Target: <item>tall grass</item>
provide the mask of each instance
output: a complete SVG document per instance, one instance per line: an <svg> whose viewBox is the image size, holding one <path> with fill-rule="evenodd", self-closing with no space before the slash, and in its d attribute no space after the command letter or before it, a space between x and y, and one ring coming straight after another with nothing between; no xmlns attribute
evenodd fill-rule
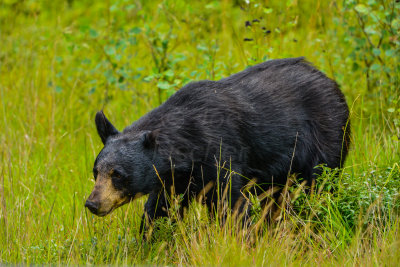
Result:
<svg viewBox="0 0 400 267"><path fill-rule="evenodd" d="M399 194L400 185L399 120L398 62L399 55L382 52L391 80L373 68L367 81L363 58L348 56L364 47L351 41L362 34L354 7L347 8L341 1L259 1L241 2L219 1L209 2L157 1L45 1L4 1L0 5L0 262L32 264L151 264L202 265L398 265L400 245ZM339 82L351 109L352 133L352 147L343 170L334 183L335 171L324 169L315 194L308 195L298 192L280 203L286 207L272 224L262 218L266 212L253 198L254 222L248 229L239 227L234 222L221 225L218 220L210 219L204 206L193 202L182 219L172 210L171 218L160 220L149 241L144 242L138 230L145 197L122 207L105 218L94 217L82 206L93 185L91 171L93 162L102 145L96 133L93 120L96 110L103 109L120 130L149 111L190 80L219 79L265 59L304 56L319 68ZM392 1L382 1L389 12ZM289 192L294 193L300 187L290 187ZM362 56L370 57L367 50Z"/></svg>

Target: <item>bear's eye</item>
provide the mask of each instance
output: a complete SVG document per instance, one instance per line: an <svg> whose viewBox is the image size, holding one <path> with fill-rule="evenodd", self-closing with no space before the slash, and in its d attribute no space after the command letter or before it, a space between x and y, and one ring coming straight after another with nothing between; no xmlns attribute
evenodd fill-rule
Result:
<svg viewBox="0 0 400 267"><path fill-rule="evenodd" d="M121 179L123 177L121 173L119 171L115 170L114 169L111 175L111 177L117 179Z"/></svg>
<svg viewBox="0 0 400 267"><path fill-rule="evenodd" d="M93 168L93 175L95 180L96 180L98 173L97 169L95 168Z"/></svg>

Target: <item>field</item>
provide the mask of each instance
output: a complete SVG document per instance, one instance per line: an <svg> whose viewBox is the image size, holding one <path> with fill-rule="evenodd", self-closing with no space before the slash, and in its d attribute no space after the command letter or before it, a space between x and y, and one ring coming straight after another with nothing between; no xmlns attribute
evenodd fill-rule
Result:
<svg viewBox="0 0 400 267"><path fill-rule="evenodd" d="M296 266L300 265L363 266L381 265L398 267L400 260L400 4L398 0L301 1L297 0L171 1L108 0L104 1L74 0L0 0L0 264L50 264L175 265ZM218 80L266 59L304 56L317 67L339 83L351 110L352 145L343 170L334 184L332 179L337 171L325 169L316 192L310 195L300 194L284 203L287 207L273 224L264 223L262 208L255 203L254 226L241 231L234 222L221 226L219 221L208 218L206 208L194 202L184 218L179 220L172 211L171 218L158 222L158 228L147 243L139 234L139 226L145 197L123 206L104 218L95 217L83 206L93 187L92 170L94 159L103 146L94 126L94 115L101 108L120 130L159 105L178 89L192 80ZM288 189L294 193L299 186Z"/></svg>

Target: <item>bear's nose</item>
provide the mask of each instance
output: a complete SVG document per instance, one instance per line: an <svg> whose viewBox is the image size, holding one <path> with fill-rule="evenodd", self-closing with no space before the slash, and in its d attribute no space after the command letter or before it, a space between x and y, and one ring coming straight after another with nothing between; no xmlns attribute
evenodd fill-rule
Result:
<svg viewBox="0 0 400 267"><path fill-rule="evenodd" d="M96 214L98 210L98 202L94 202L87 200L85 204L85 208L86 206L92 213Z"/></svg>

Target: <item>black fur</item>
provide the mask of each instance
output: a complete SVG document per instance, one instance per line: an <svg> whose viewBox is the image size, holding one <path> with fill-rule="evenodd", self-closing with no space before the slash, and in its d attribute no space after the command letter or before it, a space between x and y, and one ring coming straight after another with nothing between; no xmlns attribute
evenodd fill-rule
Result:
<svg viewBox="0 0 400 267"><path fill-rule="evenodd" d="M102 161L101 168L105 171L109 168L118 169L123 177L113 182L116 188L122 190L128 195L133 196L137 193L151 194L144 208L150 220L167 214L168 203L162 189L164 184L169 192L170 185L174 184L176 193L185 195L183 206L187 205L191 196L198 194L209 181L217 182L217 169L216 164L225 162L225 169L220 173L219 182L223 186L227 184L226 171L230 169L242 175L231 175L231 197L233 205L241 196L240 189L249 181L245 178L257 178L258 184L266 189L272 184L284 184L289 173L296 173L308 181L312 181L316 174L315 165L324 164L331 168L341 167L346 157L349 143L349 111L344 97L336 83L312 66L302 58L292 58L267 61L221 80L193 82L185 86L168 99L165 103L150 112L119 133L103 115L96 115L97 128L105 146L96 160L95 169ZM209 207L213 206L216 198L209 195L206 202ZM160 176L156 175L155 168Z"/></svg>
<svg viewBox="0 0 400 267"><path fill-rule="evenodd" d="M104 144L105 144L107 139L111 136L118 134L119 132L110 122L105 116L103 112L104 111L98 111L95 118L95 122L99 136L100 136L103 143Z"/></svg>

